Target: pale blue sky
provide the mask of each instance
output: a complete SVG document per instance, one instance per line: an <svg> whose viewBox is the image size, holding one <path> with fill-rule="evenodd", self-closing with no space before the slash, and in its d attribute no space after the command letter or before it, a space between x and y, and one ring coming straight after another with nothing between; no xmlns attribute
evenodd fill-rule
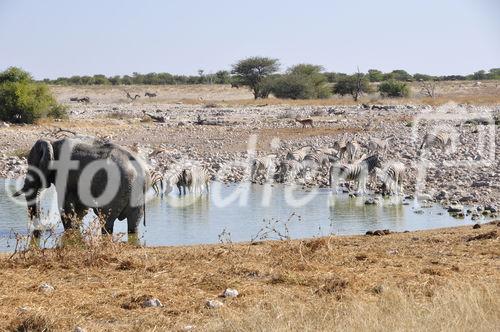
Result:
<svg viewBox="0 0 500 332"><path fill-rule="evenodd" d="M209 1L197 0L0 0L0 71L9 66L19 66L29 71L37 78L90 74L102 74L106 75L155 72L195 74L199 68L209 72L228 68L239 59L254 55L259 55L279 58L283 68L296 63L322 64L328 71L353 72L358 65L363 72L373 67L385 71L396 69L433 74L462 74L500 66L500 0L309 0L305 1L287 0L213 0Z"/></svg>

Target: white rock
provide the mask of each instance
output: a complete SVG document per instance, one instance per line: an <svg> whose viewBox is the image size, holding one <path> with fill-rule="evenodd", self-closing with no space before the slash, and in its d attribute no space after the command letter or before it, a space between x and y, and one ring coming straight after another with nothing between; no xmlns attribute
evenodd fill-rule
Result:
<svg viewBox="0 0 500 332"><path fill-rule="evenodd" d="M151 299L145 300L143 304L143 307L163 307L163 305L159 299L153 298Z"/></svg>
<svg viewBox="0 0 500 332"><path fill-rule="evenodd" d="M40 285L38 289L39 289L39 291L46 293L50 293L54 291L55 290L53 286L47 283L44 283Z"/></svg>
<svg viewBox="0 0 500 332"><path fill-rule="evenodd" d="M217 309L223 307L224 304L220 301L216 300L208 300L206 303L206 307L210 309Z"/></svg>
<svg viewBox="0 0 500 332"><path fill-rule="evenodd" d="M234 298L238 296L239 294L239 292L235 289L228 288L223 292L222 296L228 298Z"/></svg>

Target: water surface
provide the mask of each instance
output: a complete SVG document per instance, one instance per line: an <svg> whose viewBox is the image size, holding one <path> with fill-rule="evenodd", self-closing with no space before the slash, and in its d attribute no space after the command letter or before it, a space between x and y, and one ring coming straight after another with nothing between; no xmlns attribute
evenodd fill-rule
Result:
<svg viewBox="0 0 500 332"><path fill-rule="evenodd" d="M237 184L224 185L218 183L212 184L211 193L197 197L190 195L183 197L171 193L163 198L154 197L147 204L147 226L140 225L140 234L141 242L148 246L201 244L216 243L221 240L237 242L260 238L266 231L269 238L279 239L283 236L294 238L306 238L331 234L340 235L364 234L367 230L388 229L392 231L419 230L463 225L472 223L471 218L456 219L448 215L443 208L436 206L422 208L414 201L407 202L403 206L401 198L384 199L380 205L365 205L366 196L353 198L343 195L334 194L328 189L317 189L317 193L307 204L297 207L292 207L287 204L286 187L282 185L264 186L247 184L243 192L244 199L224 203L228 206L221 206L219 198L227 199L239 188ZM14 234L28 234L28 222L26 206L15 202L7 196L5 180L0 180L0 251L13 251ZM46 223L54 226L57 232L62 232L57 212L54 189L50 189L45 192L42 202ZM307 198L311 193L301 189L289 190L296 201ZM126 221L116 221L115 232L126 232ZM95 216L91 212L85 219L87 223ZM10 182L6 186L14 186Z"/></svg>

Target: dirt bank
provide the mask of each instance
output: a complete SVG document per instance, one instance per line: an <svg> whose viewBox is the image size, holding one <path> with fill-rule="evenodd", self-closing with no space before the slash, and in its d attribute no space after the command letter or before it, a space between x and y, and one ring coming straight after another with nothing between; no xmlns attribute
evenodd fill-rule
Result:
<svg viewBox="0 0 500 332"><path fill-rule="evenodd" d="M71 330L78 326L88 331L188 330L192 325L197 331L218 330L236 331L257 330L357 330L361 329L406 330L466 330L491 331L500 329L500 272L499 227L495 222L476 229L468 227L373 236L332 237L298 241L261 242L252 244L229 244L184 247L132 248L122 245L108 245L100 248L52 250L10 258L4 255L0 260L0 329L15 329L24 324L34 329L45 327L52 330ZM235 298L218 297L227 288L235 288L240 294ZM164 307L143 307L146 300L155 298L160 301ZM212 309L206 307L207 299L222 302L222 308Z"/></svg>

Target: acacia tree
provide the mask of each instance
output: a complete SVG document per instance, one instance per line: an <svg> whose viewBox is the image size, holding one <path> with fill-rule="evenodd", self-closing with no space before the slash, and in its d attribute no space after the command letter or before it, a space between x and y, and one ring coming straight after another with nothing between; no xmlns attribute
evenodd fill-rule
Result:
<svg viewBox="0 0 500 332"><path fill-rule="evenodd" d="M233 73L238 84L247 86L252 90L255 99L267 97L263 90L263 83L268 76L271 75L279 70L279 63L277 59L275 59L264 57L252 57L238 61L234 66L233 64L232 75Z"/></svg>
<svg viewBox="0 0 500 332"><path fill-rule="evenodd" d="M359 68L356 74L349 76L347 76L341 79L334 85L333 92L334 94L338 94L342 96L349 94L353 97L354 101L357 101L362 94L370 92L370 86L368 77L364 74L359 72Z"/></svg>

